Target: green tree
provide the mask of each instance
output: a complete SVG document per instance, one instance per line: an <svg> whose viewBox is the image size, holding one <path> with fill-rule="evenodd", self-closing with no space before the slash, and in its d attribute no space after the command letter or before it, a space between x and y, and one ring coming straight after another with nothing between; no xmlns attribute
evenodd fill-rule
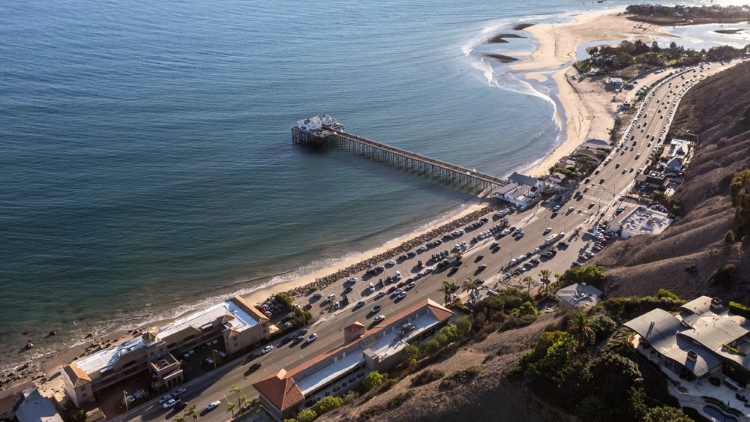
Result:
<svg viewBox="0 0 750 422"><path fill-rule="evenodd" d="M339 407L343 404L343 400L339 397L333 396L328 396L318 401L316 405L319 410L321 416L322 415L335 409Z"/></svg>
<svg viewBox="0 0 750 422"><path fill-rule="evenodd" d="M550 278L549 278L551 274L551 270L545 268L545 269L540 270L539 277L540 275L540 280L544 285L544 291L548 291L548 287L551 282Z"/></svg>
<svg viewBox="0 0 750 422"><path fill-rule="evenodd" d="M315 419L316 419L318 415L315 411L311 409L307 409L297 414L297 421L300 422L311 422Z"/></svg>
<svg viewBox="0 0 750 422"><path fill-rule="evenodd" d="M437 335L432 338L437 341L439 344L440 348L443 348L449 344L450 342L449 338L448 338L445 334L441 333Z"/></svg>
<svg viewBox="0 0 750 422"><path fill-rule="evenodd" d="M727 244L731 244L735 242L735 237L734 233L731 229L729 230L728 230L725 236L725 241Z"/></svg>
<svg viewBox="0 0 750 422"><path fill-rule="evenodd" d="M236 393L237 395L237 401L239 404L240 400L240 396L241 396L243 392L241 388L235 385L232 385L230 388L230 392Z"/></svg>
<svg viewBox="0 0 750 422"><path fill-rule="evenodd" d="M196 405L192 405L185 410L185 417L192 417L193 421L197 421L198 417L198 415L196 411Z"/></svg>
<svg viewBox="0 0 750 422"><path fill-rule="evenodd" d="M590 265L588 266L573 268L566 270L560 278L559 281L561 285L558 287L563 287L577 283L583 283L597 287L601 285L605 278L604 273L604 267L595 265Z"/></svg>
<svg viewBox="0 0 750 422"><path fill-rule="evenodd" d="M519 307L512 310L512 313L516 318L520 318L529 315L538 315L539 313L531 302L527 301Z"/></svg>
<svg viewBox="0 0 750 422"><path fill-rule="evenodd" d="M581 421L600 422L604 422L609 421L611 416L609 409L599 396L589 396L584 398L576 408L576 415Z"/></svg>
<svg viewBox="0 0 750 422"><path fill-rule="evenodd" d="M587 315L583 312L577 312L568 322L568 330L578 341L578 347L584 347L590 344L594 339L594 333Z"/></svg>
<svg viewBox="0 0 750 422"><path fill-rule="evenodd" d="M535 282L534 278L530 276L526 276L522 281L527 284L527 293L530 294L531 283L532 284Z"/></svg>
<svg viewBox="0 0 750 422"><path fill-rule="evenodd" d="M680 409L664 406L666 407L654 407L647 410L643 420L645 422L690 422L694 420L688 416Z"/></svg>
<svg viewBox="0 0 750 422"><path fill-rule="evenodd" d="M471 332L472 328L472 324L470 319L467 315L458 319L455 324L457 330L460 337L465 337Z"/></svg>
<svg viewBox="0 0 750 422"><path fill-rule="evenodd" d="M234 417L234 411L237 406L234 402L227 400L225 404L226 404L228 413L229 412L231 412L231 416Z"/></svg>
<svg viewBox="0 0 750 422"><path fill-rule="evenodd" d="M478 291L480 286L481 286L476 279L473 279L469 277L463 283L461 287L461 290L469 293L473 293L478 296Z"/></svg>
<svg viewBox="0 0 750 422"><path fill-rule="evenodd" d="M441 285L441 287L437 290L440 292L444 294L444 303L451 303L452 296L454 291L451 284L451 281L447 280L444 280Z"/></svg>
<svg viewBox="0 0 750 422"><path fill-rule="evenodd" d="M411 345L406 345L402 350L402 361L407 365L411 365L412 361L418 357L419 351L418 347Z"/></svg>
<svg viewBox="0 0 750 422"><path fill-rule="evenodd" d="M363 384L366 390L370 390L379 386L382 385L385 380L385 377L377 371L373 371L366 376Z"/></svg>
<svg viewBox="0 0 750 422"><path fill-rule="evenodd" d="M610 336L615 331L617 327L617 323L609 317L605 315L596 315L588 319L590 324L590 325L594 332L597 344Z"/></svg>
<svg viewBox="0 0 750 422"><path fill-rule="evenodd" d="M636 363L629 359L620 355L613 353L604 353L591 362L589 369L590 376L588 381L588 385L591 392L600 395L608 406L619 406L622 401L622 391L628 391L633 387L638 388L642 383L643 379L640 371ZM611 387L617 386L616 390Z"/></svg>
<svg viewBox="0 0 750 422"><path fill-rule="evenodd" d="M441 348L440 344L437 340L433 339L432 339L425 341L422 345L422 350L423 350L425 354L431 355L437 353L440 349Z"/></svg>

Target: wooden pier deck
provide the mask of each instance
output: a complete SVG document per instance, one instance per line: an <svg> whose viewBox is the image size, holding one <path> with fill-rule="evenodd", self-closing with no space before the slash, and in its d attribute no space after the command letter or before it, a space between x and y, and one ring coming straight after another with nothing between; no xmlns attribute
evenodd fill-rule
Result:
<svg viewBox="0 0 750 422"><path fill-rule="evenodd" d="M370 158L398 167L405 168L415 172L459 184L466 187L480 189L486 194L490 193L508 182L499 178L418 154L409 151L394 147L346 132L341 128L332 128L312 133L303 130L297 127L292 127L292 138L294 143L305 145L323 146L334 146L365 155Z"/></svg>

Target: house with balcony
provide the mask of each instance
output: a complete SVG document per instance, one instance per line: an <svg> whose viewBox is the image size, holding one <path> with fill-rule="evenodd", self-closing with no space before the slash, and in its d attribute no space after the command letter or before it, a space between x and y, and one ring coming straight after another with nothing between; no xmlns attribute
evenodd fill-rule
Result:
<svg viewBox="0 0 750 422"><path fill-rule="evenodd" d="M203 344L210 344L226 354L234 354L268 337L269 321L267 317L241 297L237 296L223 302L178 318L168 325L152 328L128 341L102 349L66 365L61 372L67 394L77 406L94 401L98 392L121 381L145 373L150 373L155 388L171 388L183 382L184 378L180 362L175 356L183 356L192 349ZM218 340L223 340L223 346L215 346Z"/></svg>

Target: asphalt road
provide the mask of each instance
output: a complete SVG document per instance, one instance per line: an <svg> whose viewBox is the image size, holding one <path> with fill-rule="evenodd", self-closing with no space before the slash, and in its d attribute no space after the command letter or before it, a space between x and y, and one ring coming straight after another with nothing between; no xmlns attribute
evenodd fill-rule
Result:
<svg viewBox="0 0 750 422"><path fill-rule="evenodd" d="M357 321L372 327L371 307L377 303L383 307L378 313L388 317L427 298L442 304L443 294L437 291L444 279L454 279L458 285L468 277L486 279L486 287L495 287L502 274L501 268L513 258L531 251L542 244L546 236L545 229L550 228L552 233L566 232L565 240L569 240L574 229L582 224L586 231L599 219L610 219L618 205L629 205L619 200L620 195L625 193L633 183L638 168L644 167L664 128L671 120L671 111L675 109L682 89L690 86L702 75L708 76L726 68L715 63L702 72L687 73L684 79L676 75L671 87L666 83L654 89L648 103L640 105L630 130L626 130L620 150L611 152L612 161L599 167L588 183L579 187L580 191L588 187L581 200L570 199L572 192L568 193L558 214L553 213L552 208L558 203L542 203L519 214L508 215L510 226L523 227L526 235L519 240L509 236L499 239L492 237L472 245L470 239L500 221L492 221L481 227L387 269L380 275L370 278L361 273L349 297L351 301L348 308L335 312L314 302L312 312L318 318L309 329L309 333L317 333L320 338L309 344L289 344L280 346L275 342L273 351L251 362L240 358L201 378L187 384L187 392L181 398L190 405L196 404L202 421L225 421L230 416L224 403L228 399L237 402L237 395L229 392L232 385L239 386L249 398L257 397L257 392L250 384L282 368L293 368L308 359L343 343L343 327ZM373 293L368 292L368 283L400 271L404 280L415 272L417 260L427 261L432 253L450 248L464 240L470 245L457 272L449 277L447 268L417 280L416 285L402 301L395 301L388 295L376 300ZM520 281L527 273L538 280L540 268L549 268L553 273L564 272L579 255L591 246L592 238L582 233L570 241L570 246L559 250L557 256L549 260L541 258L542 264L528 272L507 281L503 285L521 285ZM182 413L164 409L156 402L132 410L126 419L140 421L170 420ZM324 296L334 292L340 298L344 288L343 281L338 285L329 287L323 292ZM206 404L219 399L223 405L209 412L204 411ZM488 246L495 241L499 242L501 249L493 253ZM263 365L256 371L249 373L248 368L257 361ZM352 309L355 302L361 299L367 303L359 309ZM488 265L483 271L477 272L479 264ZM297 303L304 306L309 300L305 298ZM480 254L484 256L480 261L474 262ZM572 213L566 210L571 206L575 207ZM632 151L633 140L637 141Z"/></svg>

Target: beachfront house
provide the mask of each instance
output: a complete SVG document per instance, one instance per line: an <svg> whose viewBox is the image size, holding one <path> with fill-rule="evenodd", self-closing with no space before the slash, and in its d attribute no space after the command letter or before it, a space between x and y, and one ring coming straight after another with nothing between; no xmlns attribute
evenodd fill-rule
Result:
<svg viewBox="0 0 750 422"><path fill-rule="evenodd" d="M615 87L620 87L623 85L623 81L622 78L614 77L610 77L609 80L609 84Z"/></svg>
<svg viewBox="0 0 750 422"><path fill-rule="evenodd" d="M23 391L23 399L15 411L15 416L18 422L63 422L62 418L51 401L47 398L42 396L36 387L31 387Z"/></svg>
<svg viewBox="0 0 750 422"><path fill-rule="evenodd" d="M186 360L191 359L193 349L203 346L211 347L212 351L226 355L236 353L257 343L269 335L269 321L267 317L241 297L237 296L224 302L187 314L160 328L153 328L121 344L107 347L66 365L61 372L67 394L77 406L94 401L99 392L124 380L150 373L151 386L157 389L170 388L183 382L184 378L180 362L175 356Z"/></svg>
<svg viewBox="0 0 750 422"><path fill-rule="evenodd" d="M723 368L727 366L746 374L750 374L750 323L746 318L728 313L719 299L702 296L682 306L678 314L673 314L658 308L625 323L624 326L636 333L632 340L638 351L648 359L681 378L692 379L703 379L713 375L720 376Z"/></svg>
<svg viewBox="0 0 750 422"><path fill-rule="evenodd" d="M357 322L343 328L344 340L343 345L321 354L292 369L281 369L252 384L260 392L259 401L277 421L291 418L301 411L310 408L319 400L330 395L342 396L348 391L359 386L370 372L375 371L383 372L391 370L402 361L401 351L406 345L416 343L433 335L452 318L453 312L431 300L427 299L368 330L361 323Z"/></svg>

